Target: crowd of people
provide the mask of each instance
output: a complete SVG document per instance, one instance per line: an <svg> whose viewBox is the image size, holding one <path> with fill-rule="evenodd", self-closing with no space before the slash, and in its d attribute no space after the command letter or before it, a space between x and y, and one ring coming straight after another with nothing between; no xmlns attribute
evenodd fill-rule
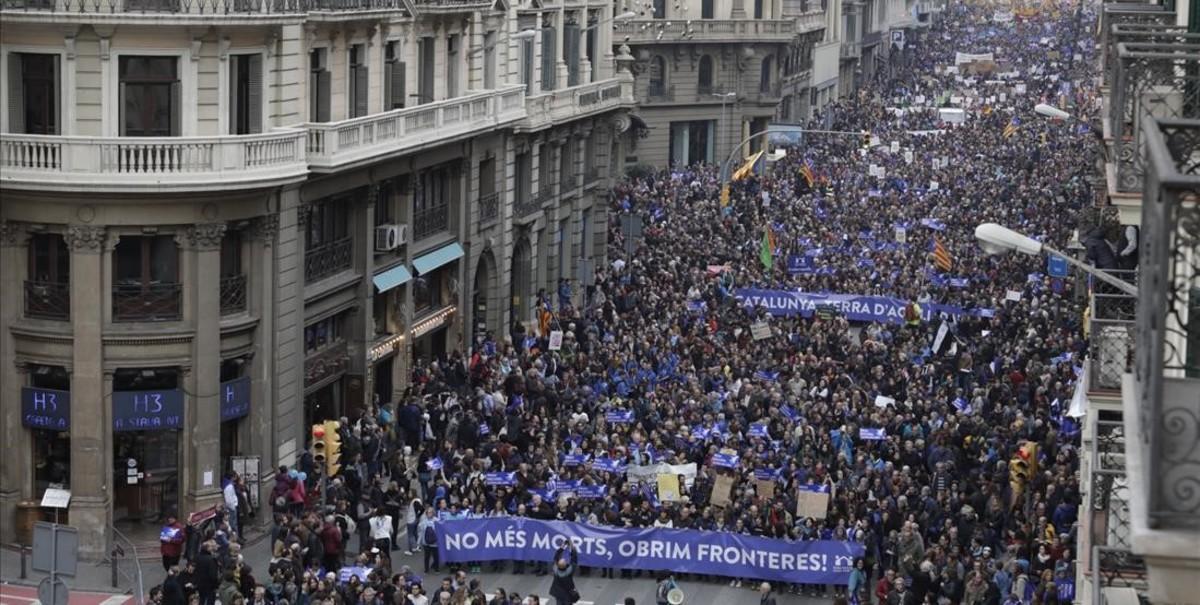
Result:
<svg viewBox="0 0 1200 605"><path fill-rule="evenodd" d="M548 576L556 602L573 603L578 593L567 582L575 573L627 578L641 571L583 568L566 552L550 560L445 564L438 559L437 524L440 520L512 515L622 527L669 527L731 532L794 541L823 539L858 542L865 550L845 586L775 585L774 589L863 603L1045 604L1072 600L1079 500L1077 427L1066 413L1086 348L1080 303L1062 280L1048 276L1042 258L984 255L972 238L975 225L993 221L1062 247L1095 197L1089 178L1098 148L1085 120L1047 121L1031 113L1036 102L1066 107L1083 119L1098 110L1088 9L1063 6L1026 19L996 20L990 12L955 5L918 39L910 39L862 90L823 109L812 129L871 133L869 149L858 136L810 135L759 174L734 182L729 202L722 203L719 167L705 164L630 178L613 189L608 265L577 293L568 286L537 300L543 325L518 325L505 335L481 334L472 350L421 364L402 399L341 423L341 469L316 499L318 470L307 455L295 469L279 468L271 498L273 559L268 569L252 570L240 559L234 524L220 519L179 568L177 555L159 597L167 604L309 604L541 603L491 586L490 601L474 573L504 570ZM954 318L907 314L903 322L862 323L834 313L787 317L740 305L738 288L886 296L909 301L908 312L930 303L952 304L968 311ZM696 463L678 501L662 501L626 474L593 467L600 457L633 465ZM798 488L817 485L832 494L825 516L796 515ZM970 75L957 67L956 53L993 53L993 63ZM627 256L621 214L637 214L647 226ZM1031 443L1033 476L1014 481L1008 463ZM674 575L675 579L761 587L759 579ZM420 572L391 563L399 551L424 554ZM562 484L603 487L589 498L555 493ZM964 123L944 124L939 107L966 108ZM485 472L514 472L512 486L487 485ZM733 479L731 492L714 503L713 489L721 475ZM713 463L717 453L735 453L741 462L731 469ZM798 272L787 259L800 255L811 259ZM1102 243L1119 255L1119 234ZM764 476L775 486L761 494Z"/></svg>

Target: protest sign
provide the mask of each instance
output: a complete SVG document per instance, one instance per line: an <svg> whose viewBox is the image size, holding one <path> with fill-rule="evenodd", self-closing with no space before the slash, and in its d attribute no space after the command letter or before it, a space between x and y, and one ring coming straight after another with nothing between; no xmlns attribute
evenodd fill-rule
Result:
<svg viewBox="0 0 1200 605"><path fill-rule="evenodd" d="M1021 300L1022 294L1020 291L1011 290L1007 290L1005 298L1006 301L1017 302Z"/></svg>
<svg viewBox="0 0 1200 605"><path fill-rule="evenodd" d="M501 518L441 521L437 527L439 556L442 562L522 560L528 561L547 560L568 540L576 545L581 566L713 574L731 577L748 577L787 583L846 584L855 558L863 555L863 546L847 541L819 540L794 542L749 536L730 532L706 532L685 529L600 527L577 523L509 517Z"/></svg>
<svg viewBox="0 0 1200 605"><path fill-rule="evenodd" d="M664 502L676 502L681 500L681 494L678 476L671 474L659 474L657 477L658 498Z"/></svg>
<svg viewBox="0 0 1200 605"><path fill-rule="evenodd" d="M756 494L761 498L768 499L774 497L776 482L772 480L755 479L755 484Z"/></svg>
<svg viewBox="0 0 1200 605"><path fill-rule="evenodd" d="M718 475L715 479L710 500L714 506L721 507L729 506L733 482L733 477L726 475Z"/></svg>
<svg viewBox="0 0 1200 605"><path fill-rule="evenodd" d="M754 341L759 341L771 338L771 327L765 322L757 322L751 325L751 333Z"/></svg>
<svg viewBox="0 0 1200 605"><path fill-rule="evenodd" d="M679 465L661 463L652 465L629 465L626 469L628 480L636 482L647 482L661 474L670 474L674 476L683 476L685 486L690 488L694 481L697 474L697 463L691 463Z"/></svg>
<svg viewBox="0 0 1200 605"><path fill-rule="evenodd" d="M900 151L900 143L897 141L891 141L889 148L892 153L896 153Z"/></svg>
<svg viewBox="0 0 1200 605"><path fill-rule="evenodd" d="M827 491L809 491L802 486L798 489L797 500L797 516L803 518L824 519L827 514L830 495Z"/></svg>
<svg viewBox="0 0 1200 605"><path fill-rule="evenodd" d="M555 351L562 349L563 331L559 330L550 331L548 350Z"/></svg>

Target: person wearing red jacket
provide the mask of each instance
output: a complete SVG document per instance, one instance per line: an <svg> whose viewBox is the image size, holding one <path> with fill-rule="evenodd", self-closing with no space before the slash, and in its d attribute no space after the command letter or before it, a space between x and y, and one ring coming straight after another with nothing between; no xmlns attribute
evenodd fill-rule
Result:
<svg viewBox="0 0 1200 605"><path fill-rule="evenodd" d="M169 571L171 567L177 565L180 561L186 534L184 528L173 515L169 515L160 533L160 548L164 570Z"/></svg>
<svg viewBox="0 0 1200 605"><path fill-rule="evenodd" d="M889 568L877 583L875 593L879 603L882 605L887 603L888 596L893 587L895 578L895 571Z"/></svg>
<svg viewBox="0 0 1200 605"><path fill-rule="evenodd" d="M328 571L338 571L342 566L343 539L341 530L335 521L334 516L330 515L325 518L325 522L320 532L320 536L324 553L323 567Z"/></svg>

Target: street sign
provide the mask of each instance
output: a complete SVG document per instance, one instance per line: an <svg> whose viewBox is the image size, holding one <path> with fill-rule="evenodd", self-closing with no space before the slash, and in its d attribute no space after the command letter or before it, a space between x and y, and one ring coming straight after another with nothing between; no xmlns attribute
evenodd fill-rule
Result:
<svg viewBox="0 0 1200 605"><path fill-rule="evenodd" d="M1067 277L1068 273L1068 264L1065 258L1057 255L1049 255L1047 259L1047 274L1052 277L1061 278Z"/></svg>
<svg viewBox="0 0 1200 605"><path fill-rule="evenodd" d="M70 490L58 488L47 488L40 505L44 508L68 508L71 495Z"/></svg>
<svg viewBox="0 0 1200 605"><path fill-rule="evenodd" d="M52 576L48 576L39 583L37 591L39 602L43 605L67 605L69 592L68 588L64 581L60 578Z"/></svg>
<svg viewBox="0 0 1200 605"><path fill-rule="evenodd" d="M46 522L38 521L34 527L32 569L36 571L50 573L52 577L57 574L72 576L76 575L77 570L79 541L77 528Z"/></svg>

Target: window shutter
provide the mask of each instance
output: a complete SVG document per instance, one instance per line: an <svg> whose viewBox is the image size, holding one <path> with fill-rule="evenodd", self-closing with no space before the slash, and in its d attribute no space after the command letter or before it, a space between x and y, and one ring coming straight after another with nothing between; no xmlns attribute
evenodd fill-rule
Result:
<svg viewBox="0 0 1200 605"><path fill-rule="evenodd" d="M542 90L547 91L555 89L555 61L557 53L556 48L556 29L552 26L542 28L542 48L541 52L542 74Z"/></svg>
<svg viewBox="0 0 1200 605"><path fill-rule="evenodd" d="M170 102L171 119L170 130L170 136L182 136L181 126L182 122L181 115L182 100L181 97L181 81L175 81L171 83Z"/></svg>
<svg viewBox="0 0 1200 605"><path fill-rule="evenodd" d="M330 121L331 80L329 71L324 69L317 73L317 122L326 122Z"/></svg>
<svg viewBox="0 0 1200 605"><path fill-rule="evenodd" d="M230 56L227 61L229 67L228 72L228 92L227 99L229 108L228 115L228 130L229 134L238 134L239 114L238 100L239 92L238 87L239 77L239 68L240 62L236 56Z"/></svg>
<svg viewBox="0 0 1200 605"><path fill-rule="evenodd" d="M523 82L526 86L526 95L533 95L534 71L534 52L533 39L522 41L521 49L522 53L522 78Z"/></svg>
<svg viewBox="0 0 1200 605"><path fill-rule="evenodd" d="M262 93L263 81L263 63L261 54L254 54L249 57L248 92L248 124L250 133L261 133L263 129L263 97Z"/></svg>
<svg viewBox="0 0 1200 605"><path fill-rule="evenodd" d="M368 112L368 71L366 66L359 66L354 68L354 117L366 116Z"/></svg>
<svg viewBox="0 0 1200 605"><path fill-rule="evenodd" d="M574 86L579 84L580 40L580 29L578 25L572 24L566 26L564 33L565 55L568 71L568 86Z"/></svg>
<svg viewBox="0 0 1200 605"><path fill-rule="evenodd" d="M406 94L406 63L402 61L393 61L389 66L388 73L390 77L390 82L388 86L392 100L389 109L402 108L405 106Z"/></svg>
<svg viewBox="0 0 1200 605"><path fill-rule="evenodd" d="M16 134L25 133L25 117L23 91L23 63L21 54L13 52L8 54L8 114L9 120L8 131Z"/></svg>

